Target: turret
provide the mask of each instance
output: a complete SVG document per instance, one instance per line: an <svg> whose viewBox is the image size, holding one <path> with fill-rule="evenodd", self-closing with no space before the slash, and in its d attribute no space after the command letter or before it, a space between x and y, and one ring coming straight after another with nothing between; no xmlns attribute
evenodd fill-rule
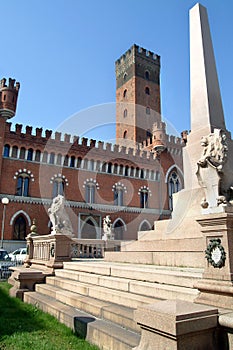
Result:
<svg viewBox="0 0 233 350"><path fill-rule="evenodd" d="M15 114L16 111L18 94L20 86L20 83L18 82L15 83L15 79L13 79L9 78L9 81L7 85L6 80L4 77L0 82L0 117L4 117L6 119L12 118Z"/></svg>

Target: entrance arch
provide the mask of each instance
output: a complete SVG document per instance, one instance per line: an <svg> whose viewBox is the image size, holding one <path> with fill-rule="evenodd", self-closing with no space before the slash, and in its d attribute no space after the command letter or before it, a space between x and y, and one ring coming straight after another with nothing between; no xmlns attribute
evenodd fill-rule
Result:
<svg viewBox="0 0 233 350"><path fill-rule="evenodd" d="M124 233L126 230L126 226L123 220L119 218L120 219L115 220L114 224L113 222L114 235L114 239L117 240L123 240L124 238Z"/></svg>
<svg viewBox="0 0 233 350"><path fill-rule="evenodd" d="M96 222L92 217L88 217L83 224L81 230L81 238L86 239L97 239L97 231L96 229L98 226Z"/></svg>

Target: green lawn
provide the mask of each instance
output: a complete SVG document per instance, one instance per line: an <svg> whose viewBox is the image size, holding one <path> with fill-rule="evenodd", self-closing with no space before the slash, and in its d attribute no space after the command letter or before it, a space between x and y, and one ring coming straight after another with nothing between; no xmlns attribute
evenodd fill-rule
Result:
<svg viewBox="0 0 233 350"><path fill-rule="evenodd" d="M3 350L71 350L97 350L98 348L77 337L69 328L59 322L52 316L43 312L32 305L24 303L18 299L9 296L9 291L10 287L8 283L4 282L0 282L0 349Z"/></svg>

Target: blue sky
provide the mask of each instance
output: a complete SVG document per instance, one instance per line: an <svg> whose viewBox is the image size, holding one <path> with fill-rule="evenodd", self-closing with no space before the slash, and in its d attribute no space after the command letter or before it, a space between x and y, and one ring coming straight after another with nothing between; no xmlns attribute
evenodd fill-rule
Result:
<svg viewBox="0 0 233 350"><path fill-rule="evenodd" d="M85 122L88 118L82 117L72 131L77 135L82 134L84 129L88 130L93 125L103 124L103 114L105 114L104 123L113 125L114 117L105 106L115 102L115 61L134 43L161 55L161 82L162 114L166 120L173 124L178 133L189 128L189 25L188 21L189 9L195 5L196 1L190 0L120 0L116 1L106 0L39 0L0 0L1 20L1 46L0 77L11 77L21 82L17 113L12 122L55 130L77 112L88 109L93 111L90 115L91 121L86 126ZM201 4L207 7L227 127L232 133L233 129L233 106L232 102L233 82L233 0L202 0ZM94 128L92 138L105 139L103 128Z"/></svg>

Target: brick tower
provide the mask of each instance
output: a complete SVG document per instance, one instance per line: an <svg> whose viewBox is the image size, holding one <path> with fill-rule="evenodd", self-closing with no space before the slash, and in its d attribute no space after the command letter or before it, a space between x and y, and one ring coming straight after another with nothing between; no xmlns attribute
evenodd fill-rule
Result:
<svg viewBox="0 0 233 350"><path fill-rule="evenodd" d="M160 87L160 57L152 52L144 49L134 44L130 49L117 60L115 64L116 78L116 143L135 147L137 143L141 143L154 135L154 126L161 122Z"/></svg>
<svg viewBox="0 0 233 350"><path fill-rule="evenodd" d="M18 82L15 83L15 80L10 78L8 84L6 84L6 79L4 78L0 80L0 176L2 172L2 159L4 143L5 135L5 130L6 120L13 117L15 115L17 103L18 94L20 86L20 83Z"/></svg>

